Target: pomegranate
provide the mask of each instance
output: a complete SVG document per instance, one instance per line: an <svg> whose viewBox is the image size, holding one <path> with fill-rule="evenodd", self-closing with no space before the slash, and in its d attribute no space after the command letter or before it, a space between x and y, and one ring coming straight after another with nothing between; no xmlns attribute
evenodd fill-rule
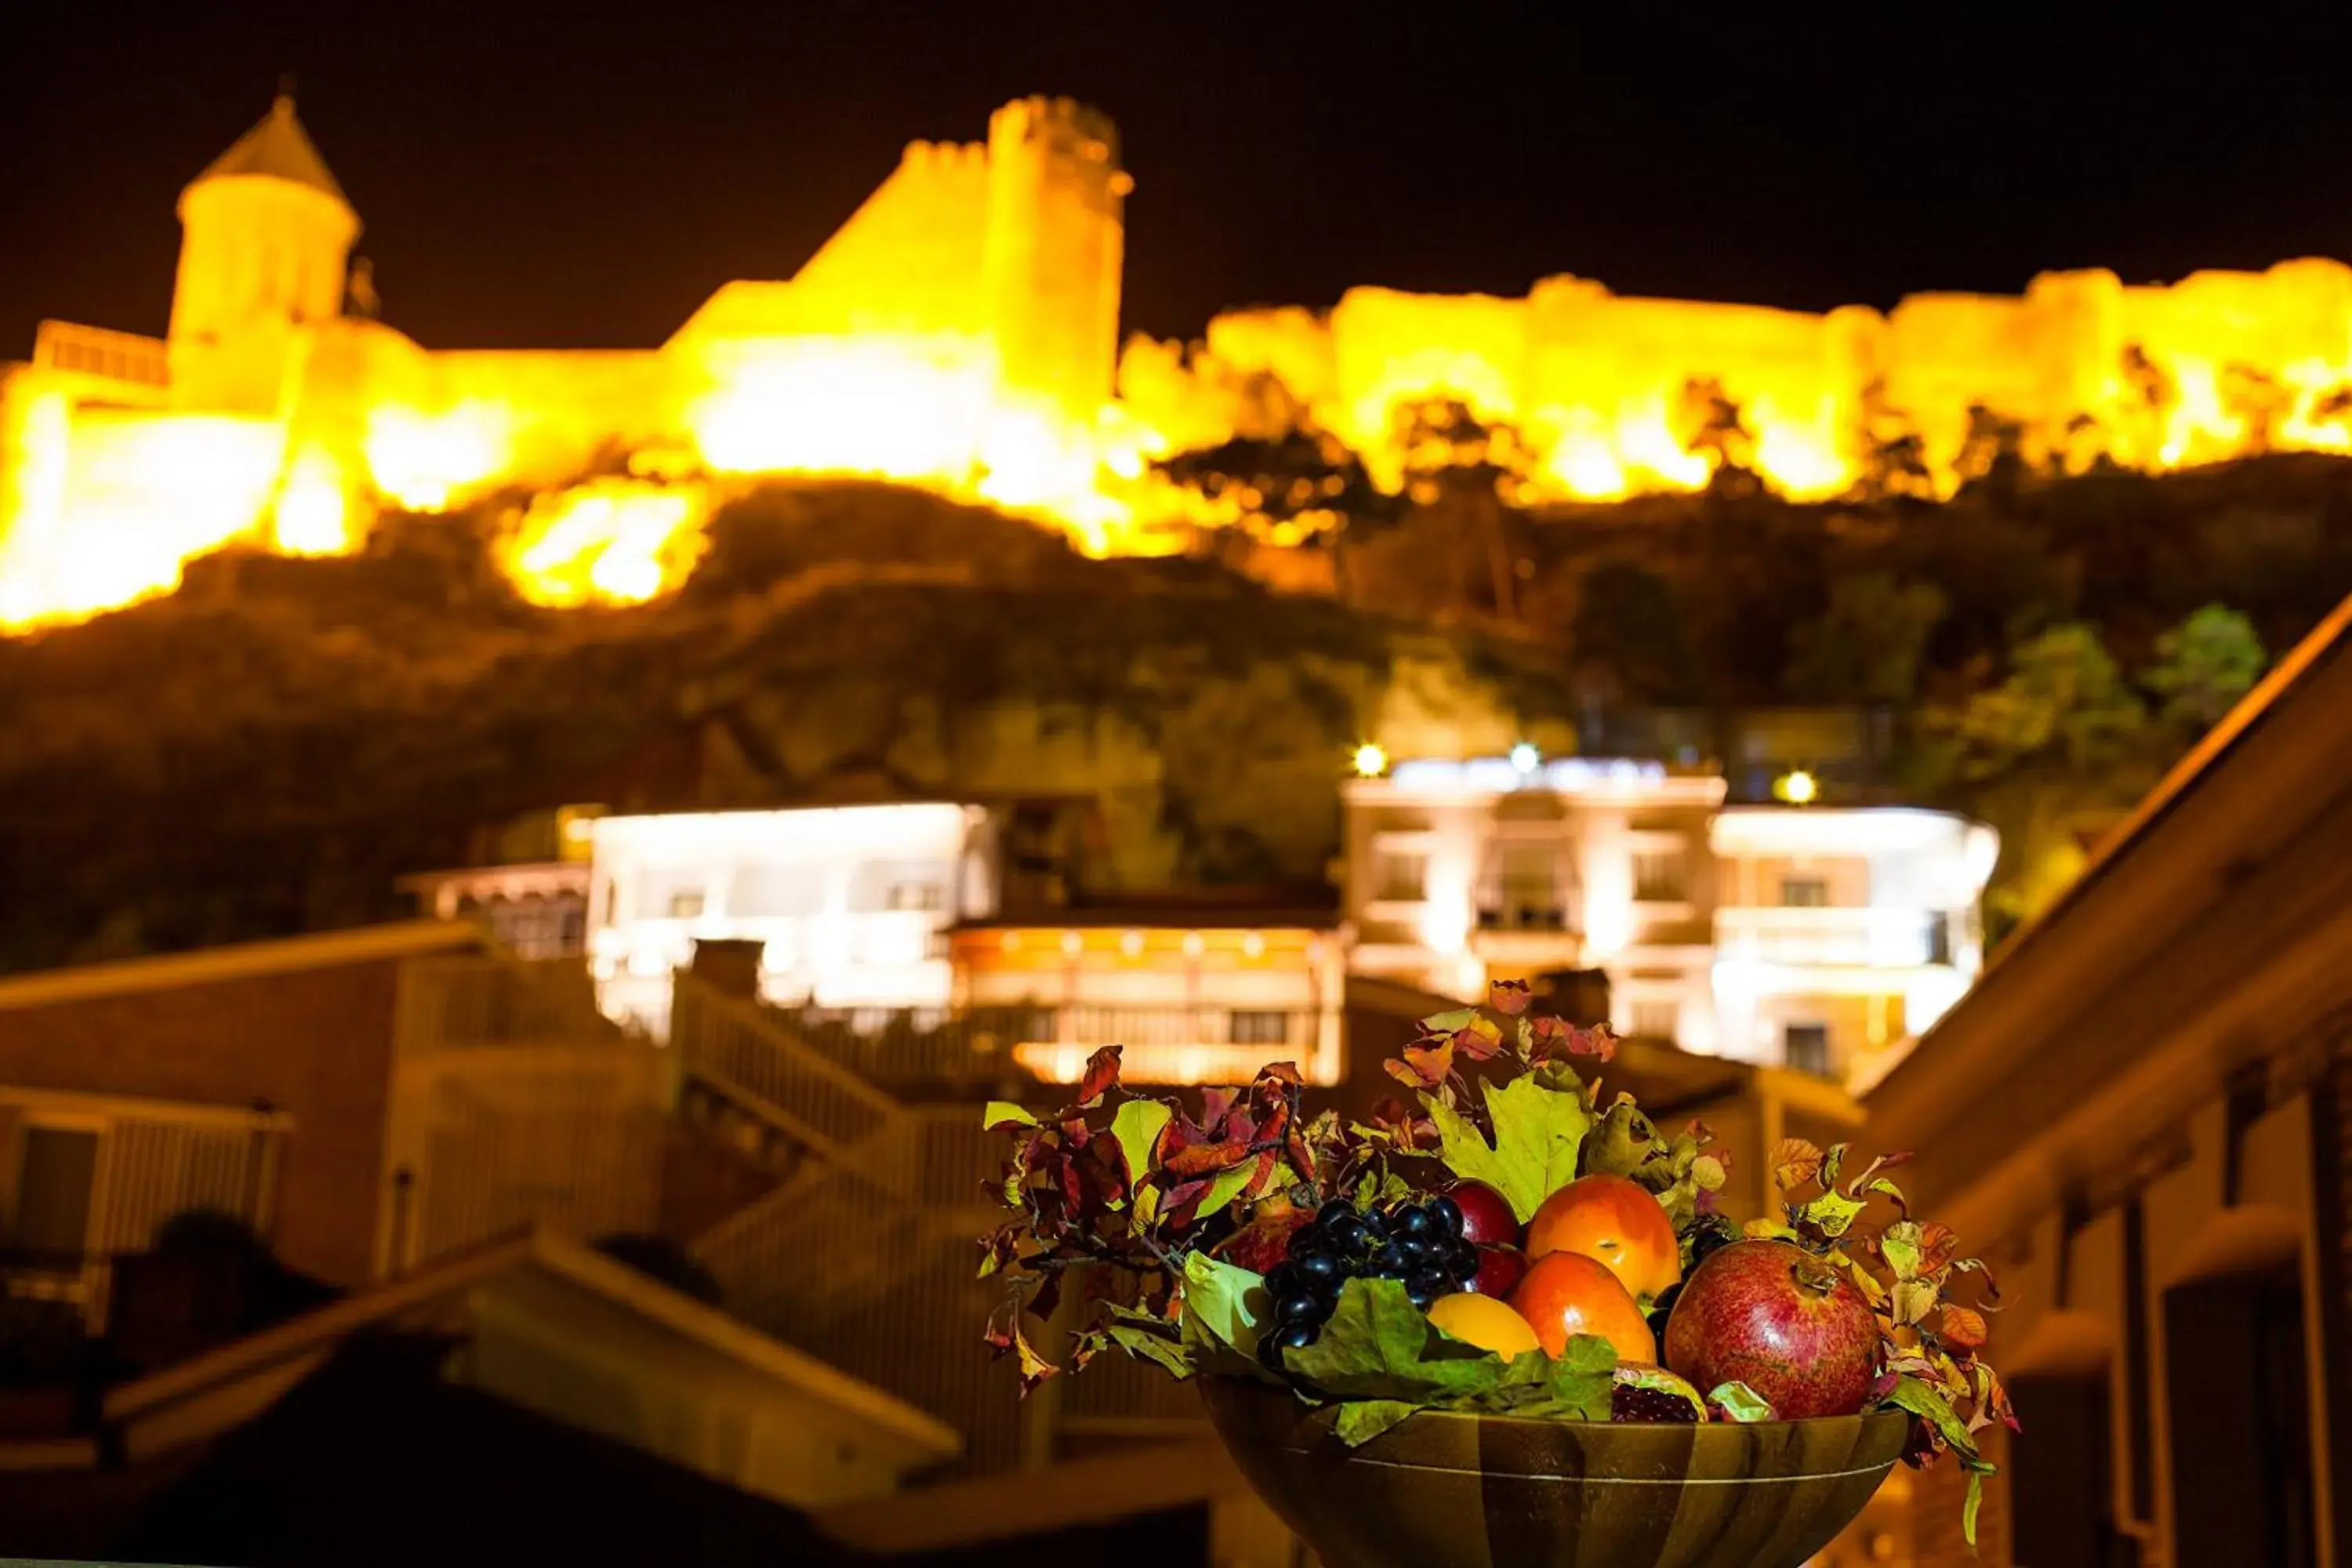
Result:
<svg viewBox="0 0 2352 1568"><path fill-rule="evenodd" d="M1782 1240L1744 1240L1721 1247L1693 1270L1674 1306L1664 1335L1664 1364L1705 1392L1736 1380L1770 1404L1779 1417L1790 1420L1857 1415L1865 1405L1881 1352L1880 1326L1865 1298L1839 1267Z"/></svg>

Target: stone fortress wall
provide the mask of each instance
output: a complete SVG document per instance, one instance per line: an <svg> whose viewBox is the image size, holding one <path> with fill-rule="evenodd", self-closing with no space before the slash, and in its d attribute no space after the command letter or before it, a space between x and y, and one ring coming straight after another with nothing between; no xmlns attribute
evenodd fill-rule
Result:
<svg viewBox="0 0 2352 1568"><path fill-rule="evenodd" d="M1342 438L1390 485L1402 478L1396 421L1415 404L1449 399L1516 429L1534 458L1529 500L1593 500L1704 486L1722 455L1692 437L1694 397L1709 389L1738 409L1741 461L1791 497L1834 496L1863 474L1873 441L1916 435L1937 489L1951 489L1977 406L2013 424L2021 455L2039 461L2168 468L2276 446L2352 451L2352 268L2318 258L2138 288L2100 270L2041 275L2019 297L1933 294L1817 315L1754 306L1619 297L1589 279L1548 278L1521 299L1352 289L1328 312L1286 307L1221 313L1193 345L1118 340L1124 202L1131 187L1109 120L1066 99L1028 98L995 111L984 143L915 143L852 217L789 279L725 284L663 345L638 351L432 352L383 321L350 267L361 221L284 99L182 195L183 248L166 339L45 322L30 363L0 368L0 629L79 616L173 586L184 560L237 538L299 552L353 549L378 510L445 511L510 488L536 492L507 538L505 564L525 592L548 603L647 597L679 579L727 486L771 474L862 474L919 485L1058 523L1097 554L1166 550L1197 517L1197 501L1150 479L1151 457L1265 430L1273 406Z"/></svg>

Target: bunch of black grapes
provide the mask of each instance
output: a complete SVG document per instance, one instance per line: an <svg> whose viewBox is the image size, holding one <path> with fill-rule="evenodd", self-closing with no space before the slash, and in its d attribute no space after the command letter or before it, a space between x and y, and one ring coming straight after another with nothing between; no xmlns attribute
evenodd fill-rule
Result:
<svg viewBox="0 0 2352 1568"><path fill-rule="evenodd" d="M1291 1235L1286 1259L1266 1277L1276 1323L1259 1338L1259 1357L1271 1370L1282 1371L1281 1352L1312 1344L1333 1311L1345 1280L1358 1276L1402 1280L1412 1303L1424 1309L1438 1297L1459 1290L1478 1273L1479 1249L1462 1237L1463 1213L1452 1198L1439 1194L1360 1210L1343 1196L1326 1201L1312 1221Z"/></svg>
<svg viewBox="0 0 2352 1568"><path fill-rule="evenodd" d="M1647 1321L1654 1333L1663 1339L1668 1319L1685 1282L1698 1265L1716 1251L1739 1238L1739 1231L1730 1221L1718 1214L1700 1216L1681 1233L1679 1242L1682 1258L1682 1279L1656 1297Z"/></svg>

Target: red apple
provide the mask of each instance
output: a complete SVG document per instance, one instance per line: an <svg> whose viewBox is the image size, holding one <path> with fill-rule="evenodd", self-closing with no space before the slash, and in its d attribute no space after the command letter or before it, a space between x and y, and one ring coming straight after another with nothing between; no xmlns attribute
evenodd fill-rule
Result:
<svg viewBox="0 0 2352 1568"><path fill-rule="evenodd" d="M1462 1287L1465 1292L1499 1299L1508 1298L1527 1271L1528 1262L1525 1254L1512 1247L1483 1246L1478 1248L1479 1265L1475 1275Z"/></svg>
<svg viewBox="0 0 2352 1568"><path fill-rule="evenodd" d="M1459 1181L1447 1189L1446 1194L1458 1205L1463 1216L1462 1237L1482 1246L1519 1247L1522 1237L1521 1227L1508 1201L1497 1190L1478 1182Z"/></svg>
<svg viewBox="0 0 2352 1568"><path fill-rule="evenodd" d="M1672 1310L1664 1338L1665 1365L1704 1392L1736 1380L1769 1403L1779 1417L1790 1420L1855 1415L1864 1406L1882 1350L1881 1330L1867 1300L1841 1268L1788 1242L1746 1239L1719 1248L1692 1271Z"/></svg>

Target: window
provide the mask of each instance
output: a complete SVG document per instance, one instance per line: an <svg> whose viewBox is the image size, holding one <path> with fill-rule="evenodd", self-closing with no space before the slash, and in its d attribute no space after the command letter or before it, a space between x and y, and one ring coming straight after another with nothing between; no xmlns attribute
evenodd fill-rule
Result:
<svg viewBox="0 0 2352 1568"><path fill-rule="evenodd" d="M26 1127L21 1136L17 1181L13 1211L6 1215L7 1250L24 1260L79 1266L85 1248L92 1200L99 1138L96 1131L37 1125Z"/></svg>
<svg viewBox="0 0 2352 1568"><path fill-rule="evenodd" d="M1425 898L1427 857L1416 854L1381 854L1378 858L1375 882L1377 889L1376 899L1384 901L1417 902Z"/></svg>
<svg viewBox="0 0 2352 1568"><path fill-rule="evenodd" d="M1677 903L1686 900L1687 894L1685 879L1684 857L1678 849L1637 853L1634 858L1634 900L1639 902Z"/></svg>
<svg viewBox="0 0 2352 1568"><path fill-rule="evenodd" d="M1784 1030L1784 1063L1790 1069L1825 1078L1832 1075L1829 1033L1826 1024L1789 1024Z"/></svg>
<svg viewBox="0 0 2352 1568"><path fill-rule="evenodd" d="M2309 1384L2305 1349L2304 1296L2300 1270L2292 1259L2251 1273L2228 1274L2172 1287L2163 1296L2168 1414L2175 1453L2199 1456L2195 1467L2176 1467L2173 1476L2177 1561L2181 1563L2255 1562L2284 1568L2305 1568L2316 1562Z"/></svg>
<svg viewBox="0 0 2352 1568"><path fill-rule="evenodd" d="M825 903L824 874L817 867L772 863L746 865L736 869L730 889L729 907L733 915L749 918L804 917L821 912Z"/></svg>
<svg viewBox="0 0 2352 1568"><path fill-rule="evenodd" d="M1783 876L1780 887L1782 907L1793 908L1825 908L1828 901L1826 881L1823 878Z"/></svg>
<svg viewBox="0 0 2352 1568"><path fill-rule="evenodd" d="M1631 1001L1628 1023L1631 1035L1637 1037L1671 1041L1676 1037L1680 1009L1678 1001L1671 998L1638 998Z"/></svg>
<svg viewBox="0 0 2352 1568"><path fill-rule="evenodd" d="M1234 1045L1279 1046L1288 1044L1289 1016L1287 1013L1278 1010L1235 1010L1230 1016L1230 1041Z"/></svg>
<svg viewBox="0 0 2352 1568"><path fill-rule="evenodd" d="M686 920L698 919L703 914L705 904L705 895L701 889L682 889L670 893L666 911L669 918Z"/></svg>
<svg viewBox="0 0 2352 1568"><path fill-rule="evenodd" d="M898 911L910 910L935 911L943 908L943 890L936 881L922 880L896 882L890 886L887 899L887 909Z"/></svg>

